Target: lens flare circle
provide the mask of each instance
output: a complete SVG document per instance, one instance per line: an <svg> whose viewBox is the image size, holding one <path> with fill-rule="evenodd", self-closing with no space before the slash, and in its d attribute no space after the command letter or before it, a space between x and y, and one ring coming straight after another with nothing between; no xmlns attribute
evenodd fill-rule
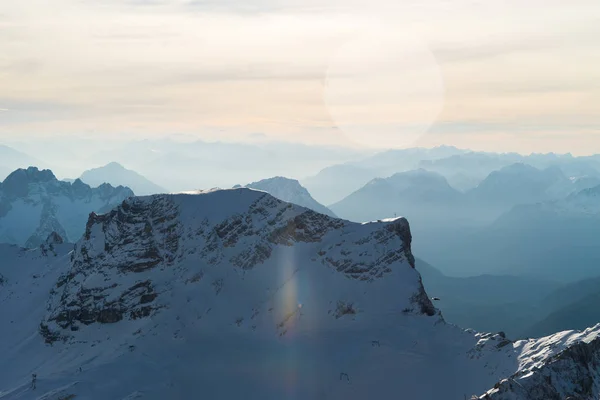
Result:
<svg viewBox="0 0 600 400"><path fill-rule="evenodd" d="M395 28L380 28L363 32L341 46L333 55L330 61L325 80L324 100L334 124L354 143L374 147L409 147L434 124L444 106L444 84L441 70L437 61L427 45L410 29Z"/></svg>

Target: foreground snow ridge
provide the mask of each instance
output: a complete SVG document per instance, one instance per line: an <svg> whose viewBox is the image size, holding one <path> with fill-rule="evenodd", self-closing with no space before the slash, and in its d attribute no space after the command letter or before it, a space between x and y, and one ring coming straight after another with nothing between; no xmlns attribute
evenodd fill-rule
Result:
<svg viewBox="0 0 600 400"><path fill-rule="evenodd" d="M518 371L510 377L502 380L480 398L494 400L527 399L599 399L600 392L600 323L583 331L565 331L544 338L518 341L514 346L520 353L519 359L520 363Z"/></svg>
<svg viewBox="0 0 600 400"><path fill-rule="evenodd" d="M0 247L1 267L0 315L10 322L8 331L0 333L0 399L185 399L192 398L227 399L461 399L482 396L522 399L560 398L580 392L575 379L584 378L586 393L595 394L596 376L575 374L594 361L595 351L588 347L583 358L577 349L594 343L599 327L581 334L568 332L537 340L512 342L500 334L481 334L446 324L427 296L414 265L409 224L403 217L358 225L278 200L267 193L243 188L186 194L129 198L108 214L91 214L82 239L73 247L64 244L27 251L11 246ZM535 397L530 390L514 391L506 379L525 387L544 381L548 393L562 397ZM555 372L551 382L536 377L548 368ZM38 375L35 391L29 386L32 372ZM573 368L551 368L568 362Z"/></svg>

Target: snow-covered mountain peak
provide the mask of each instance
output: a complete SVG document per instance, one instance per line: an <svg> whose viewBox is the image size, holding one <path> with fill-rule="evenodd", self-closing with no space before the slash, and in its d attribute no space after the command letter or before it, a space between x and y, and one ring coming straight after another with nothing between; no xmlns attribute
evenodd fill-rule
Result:
<svg viewBox="0 0 600 400"><path fill-rule="evenodd" d="M282 195L285 197L310 197L308 190L302 186L298 180L294 179L278 176L250 183L245 186L247 188L251 188L267 192L276 197L275 193Z"/></svg>
<svg viewBox="0 0 600 400"><path fill-rule="evenodd" d="M47 238L50 233L55 232L68 241L74 242L78 240L90 211L106 212L128 197L133 196L133 192L128 188L120 186L116 188L106 184L96 188L92 188L79 180L70 183L58 180L50 170L41 171L34 167L14 171L5 181L0 184L0 242L12 243L32 248L40 245Z"/></svg>
<svg viewBox="0 0 600 400"><path fill-rule="evenodd" d="M332 211L315 200L310 194L307 189L300 184L298 180L296 180L279 176L251 183L244 187L264 191L281 200L299 205L313 210L320 213L335 217L335 215Z"/></svg>
<svg viewBox="0 0 600 400"><path fill-rule="evenodd" d="M15 198L26 196L29 191L30 184L46 184L57 180L51 170L40 170L35 167L30 167L26 169L19 169L10 174L0 185L0 188L6 197Z"/></svg>
<svg viewBox="0 0 600 400"><path fill-rule="evenodd" d="M434 315L436 311L424 291L418 274L414 269L414 258L410 250L411 237L409 224L403 217L391 221L361 224L338 220L302 207L283 202L266 193L248 189L233 189L207 192L196 195L160 195L128 199L111 212L103 215L91 214L83 238L76 244L70 271L58 283L43 330L44 335L49 342L71 336L73 332L90 324L134 320L152 315L172 306L169 297L176 295L175 287L184 286L196 280L208 281L209 292L217 294L226 286L238 287L240 293L248 292L251 282L265 288L257 291L260 300L254 298L235 312L241 315L268 311L264 308L283 286L296 275L314 285L322 285L332 281L347 282L338 293L334 288L324 295L330 299L327 303L308 297L299 301L305 313L312 309L317 319L324 319L320 326L328 326L343 315L369 312L378 308L390 308L389 297L394 292L396 301L393 307L421 314ZM265 324L253 327L282 334L284 326ZM367 296L367 283L373 283L380 290Z"/></svg>
<svg viewBox="0 0 600 400"><path fill-rule="evenodd" d="M6 178L4 182L25 181L29 183L36 182L46 182L51 181L56 179L56 178L52 171L45 169L41 170L36 167L32 166L25 169L17 169Z"/></svg>

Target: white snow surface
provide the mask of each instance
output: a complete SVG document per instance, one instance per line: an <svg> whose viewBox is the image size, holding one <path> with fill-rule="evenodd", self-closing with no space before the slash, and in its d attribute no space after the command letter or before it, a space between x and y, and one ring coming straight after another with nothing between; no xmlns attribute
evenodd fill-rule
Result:
<svg viewBox="0 0 600 400"><path fill-rule="evenodd" d="M161 195L129 199L107 215L91 216L85 234L72 251L70 245L57 245L52 253L0 245L0 313L3 328L0 332L0 399L264 399L462 399L485 393L504 378L523 380L547 366L550 360L581 342L595 343L600 325L581 333L571 331L536 340L511 342L499 334L482 334L447 324L429 301L413 264L407 220L402 218L363 224L339 220L278 200L266 193L247 189L212 191L196 195ZM29 388L32 372L38 375L36 390ZM517 393L515 399L530 399Z"/></svg>

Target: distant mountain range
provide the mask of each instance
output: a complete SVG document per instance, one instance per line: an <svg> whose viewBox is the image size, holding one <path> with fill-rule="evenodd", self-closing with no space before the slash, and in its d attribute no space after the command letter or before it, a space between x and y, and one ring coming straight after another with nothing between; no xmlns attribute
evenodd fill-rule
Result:
<svg viewBox="0 0 600 400"><path fill-rule="evenodd" d="M320 171L317 175L303 179L302 184L310 190L319 200L325 204L333 204L348 195L359 189L371 180L378 176L376 171L351 164L342 164L328 167Z"/></svg>
<svg viewBox="0 0 600 400"><path fill-rule="evenodd" d="M556 166L543 170L521 163L517 163L492 172L475 187L465 192L461 192L451 187L446 178L438 173L422 169L398 173L388 178L376 178L341 201L331 206L332 210L342 217L358 221L384 218L399 214L421 221L425 218L432 219L437 223L458 219L471 220L478 223L491 222L516 205L558 199L568 195L576 188L575 181L568 179Z"/></svg>
<svg viewBox="0 0 600 400"><path fill-rule="evenodd" d="M434 160L467 152L450 146L442 146L431 149L421 148L415 148L399 150L390 150L378 153L365 159L327 167L314 176L303 179L302 182L317 200L325 204L330 204L338 202L360 188L372 179L388 177L397 173L417 169L421 160Z"/></svg>
<svg viewBox="0 0 600 400"><path fill-rule="evenodd" d="M594 188L586 189L570 195L564 199L533 204L515 206L491 224L469 229L456 228L452 230L433 232L428 236L418 236L421 243L418 252L425 254L441 269L455 274L468 275L487 273L527 275L531 277L540 276L565 282L571 282L590 277L600 276L600 205L597 197L600 190L600 186Z"/></svg>
<svg viewBox="0 0 600 400"><path fill-rule="evenodd" d="M600 156L575 157L569 154L560 155L551 153L547 154L531 154L526 156L515 153L494 153L463 150L448 146L444 146L431 149L418 149L392 150L376 154L365 159L327 167L315 175L302 180L303 184L311 191L316 199L327 205L338 202L358 189L374 178L385 178L397 173L421 168L443 175L455 189L465 192L474 188L491 173L514 164L527 164L539 170L557 166L568 179L590 178L595 179L600 178Z"/></svg>
<svg viewBox="0 0 600 400"><path fill-rule="evenodd" d="M566 196L574 189L573 182L566 177L558 167L551 167L541 170L529 165L521 163L516 163L492 172L477 186L466 193L473 205L484 204L488 207L496 207L502 211L509 209L515 205L532 203L549 200Z"/></svg>
<svg viewBox="0 0 600 400"><path fill-rule="evenodd" d="M446 177L451 185L462 191L466 191L475 187L491 173L511 164L522 162L523 156L514 153L502 154L498 154L479 152L468 152L466 153L456 154L448 157L436 159L423 159L418 164L419 167L438 173Z"/></svg>
<svg viewBox="0 0 600 400"><path fill-rule="evenodd" d="M75 177L80 175L82 170L94 166L106 165L111 162L117 162L138 173L170 192L178 192L196 188L229 187L241 182L251 182L266 176L278 176L301 177L314 174L328 166L366 157L374 151L333 146L306 145L299 143L280 142L269 140L244 143L237 143L199 140L188 137L182 140L174 140L166 138L126 141L110 141L69 136L25 142L15 142L8 145L26 153L42 159L61 177Z"/></svg>
<svg viewBox="0 0 600 400"><path fill-rule="evenodd" d="M597 265L600 260L600 247L596 238L600 236L600 204L596 188L580 189L586 184L595 184L595 179L568 179L557 166L541 170L518 162L493 172L474 188L466 192L455 191L442 175L422 169L396 174L389 178L373 180L330 208L339 216L355 221L368 221L396 216L406 216L413 226L414 247L417 254L426 254L429 260L444 272L453 275L472 275L491 274L532 276L543 273L549 279L574 281L589 276L600 275ZM571 248L579 248L577 252L567 251Z"/></svg>
<svg viewBox="0 0 600 400"><path fill-rule="evenodd" d="M109 146L99 141L85 143L77 139L62 142L61 151L80 163L97 163L101 160L125 160L136 172L125 170L115 163L85 174L82 179L94 185L110 179L115 184L126 184L141 194L161 192L182 188L222 186L225 181L249 182L279 167L295 172L284 176L301 176L325 165L320 173L301 181L319 206L312 203L310 207L326 212L320 206L328 205L330 211L343 218L358 221L372 220L403 215L413 224L414 246L418 254L424 254L439 269L450 275L509 274L526 274L544 263L553 278L575 280L595 273L591 263L595 258L593 236L582 232L596 233L595 227L572 221L582 217L594 224L594 220L571 211L562 229L574 238L581 236L579 243L587 250L568 255L559 244L561 239L559 233L550 233L551 223L542 221L526 226L521 221L553 219L559 206L561 215L570 207L580 207L566 201L568 197L600 183L600 156L575 157L569 154L530 154L474 152L448 146L384 151L373 155L363 151L327 147L303 146L281 143L241 144L196 141L184 143L163 139L121 143ZM57 143L42 140L19 148L24 151L17 157L22 161L24 152L42 158L45 146L57 152ZM578 273L566 273L559 265L576 260ZM527 246L528 241L544 242L537 237L548 239L541 246ZM122 182L114 180L131 172L133 176ZM290 166L283 167L285 158L292 160ZM116 172L102 176L112 166ZM285 198L300 203L299 199ZM52 157L52 162L62 161Z"/></svg>
<svg viewBox="0 0 600 400"><path fill-rule="evenodd" d="M275 178L270 178L248 184L245 187L264 191L281 200L302 206L325 215L336 217L334 213L331 210L314 200L308 190L299 184L298 180L281 177L273 177Z"/></svg>
<svg viewBox="0 0 600 400"><path fill-rule="evenodd" d="M486 275L460 278L445 276L433 267L417 258L416 265L422 275L425 288L431 295L441 298L436 304L448 321L466 327L470 327L480 330L503 330L512 338L536 338L567 330L581 330L600 323L600 277L586 279L572 283L562 284L557 281L548 281L541 275L529 277Z"/></svg>
<svg viewBox="0 0 600 400"><path fill-rule="evenodd" d="M467 277L454 277L446 275L428 263L417 257L415 266L422 276L424 287L430 295L440 299L435 304L442 312L447 321L466 328L471 328L481 331L504 331L509 337L518 338L522 337L532 324L540 315L538 307L545 299L560 288L561 284L556 281L547 280L544 276L526 277L512 275L479 275ZM587 320L589 324L582 327L568 326L558 326L556 330L544 334L570 329L584 328L597 322ZM533 335L538 337L543 335Z"/></svg>
<svg viewBox="0 0 600 400"><path fill-rule="evenodd" d="M120 186L116 188L108 184L103 184L96 188L92 188L80 180L71 183L59 181L50 170L40 170L35 167L30 167L26 169L19 169L10 174L0 185L0 243L10 243L28 247L36 247L46 239L52 232L56 232L67 241L74 242L79 239L84 230L86 222L91 212L106 212L127 198L133 196L133 192L128 188Z"/></svg>
<svg viewBox="0 0 600 400"><path fill-rule="evenodd" d="M449 185L444 177L438 174L421 169L396 174L388 178L376 178L341 201L332 205L331 209L340 217L360 222L369 221L397 216L406 216L415 226L424 223L442 223L454 214L451 212L461 206L463 199L463 194L454 189Z"/></svg>
<svg viewBox="0 0 600 400"><path fill-rule="evenodd" d="M146 195L162 193L167 193L168 191L152 182L143 176L132 170L127 169L117 162L112 162L104 166L85 171L79 179L93 187L99 186L105 183L108 183L114 186L126 186L132 189L136 195Z"/></svg>
<svg viewBox="0 0 600 400"><path fill-rule="evenodd" d="M537 337L560 331L572 329L583 329L587 326L600 322L600 278L587 279L562 286L551 293L532 307L535 312L535 316L531 318L528 327L521 332L520 336L531 337Z"/></svg>

